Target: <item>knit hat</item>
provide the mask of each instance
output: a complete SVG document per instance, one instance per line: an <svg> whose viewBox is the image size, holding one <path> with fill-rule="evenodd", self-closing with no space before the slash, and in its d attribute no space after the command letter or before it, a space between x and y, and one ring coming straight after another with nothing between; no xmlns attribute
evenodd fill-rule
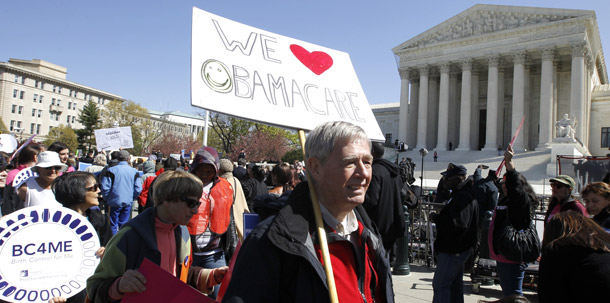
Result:
<svg viewBox="0 0 610 303"><path fill-rule="evenodd" d="M120 150L119 152L120 158L120 160L124 161L128 161L130 157L130 155L128 151L124 150Z"/></svg>
<svg viewBox="0 0 610 303"><path fill-rule="evenodd" d="M219 173L222 174L226 172L232 172L234 167L232 162L228 159L222 159L220 160Z"/></svg>
<svg viewBox="0 0 610 303"><path fill-rule="evenodd" d="M219 168L219 164L220 160L217 152L214 148L210 147L203 147L198 150L192 163L190 172L192 173L196 170L199 165L204 164L212 164L217 172Z"/></svg>

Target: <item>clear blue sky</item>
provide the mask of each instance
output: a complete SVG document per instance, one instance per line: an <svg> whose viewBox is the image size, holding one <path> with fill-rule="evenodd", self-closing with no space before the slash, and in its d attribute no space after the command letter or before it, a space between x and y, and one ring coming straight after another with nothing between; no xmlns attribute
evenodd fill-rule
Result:
<svg viewBox="0 0 610 303"><path fill-rule="evenodd" d="M10 58L27 59L41 59L66 67L68 71L68 80L122 96L153 110L195 112L202 111L190 105L190 74L191 18L193 6L235 21L275 33L349 53L367 98L371 104L398 102L400 94L400 81L392 48L471 7L478 3L595 10L603 46L608 50L610 46L610 0L586 0L474 1L439 0L435 1L395 0L364 1L358 0L277 0L273 1L257 0L147 0L107 0L99 1L77 0L6 0L2 2L0 61L6 62Z"/></svg>

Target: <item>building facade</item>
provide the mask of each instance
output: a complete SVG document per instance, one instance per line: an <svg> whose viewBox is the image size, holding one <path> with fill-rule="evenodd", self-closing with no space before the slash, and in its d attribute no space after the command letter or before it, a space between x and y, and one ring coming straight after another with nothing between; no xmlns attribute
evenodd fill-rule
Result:
<svg viewBox="0 0 610 303"><path fill-rule="evenodd" d="M176 126L180 125L181 129L181 133L190 134L193 138L197 138L204 129L205 125L205 120L202 116L182 112L178 111L172 111L168 112L154 111L150 110L149 113L151 118L160 120L170 122Z"/></svg>
<svg viewBox="0 0 610 303"><path fill-rule="evenodd" d="M386 143L394 143L394 141L398 139L398 127L399 119L400 103L396 102L397 103L393 103L379 104L371 105L371 109L382 132L384 134Z"/></svg>
<svg viewBox="0 0 610 303"><path fill-rule="evenodd" d="M38 140L44 139L51 129L61 124L66 125L74 129L79 129L83 127L78 121L78 117L82 109L90 100L102 107L108 102L115 99L122 100L121 96L113 94L66 80L67 69L58 65L38 59L31 60L9 59L9 62L0 62L0 115L11 133L19 139L26 138L34 134L38 135Z"/></svg>
<svg viewBox="0 0 610 303"><path fill-rule="evenodd" d="M30 60L10 59L6 62L0 62L0 114L10 133L20 140L24 139L36 134L38 141L43 141L51 129L62 124L74 129L80 129L84 126L77 120L82 109L90 100L96 103L101 110L111 100L124 100L121 96L66 80L67 68L39 59ZM196 115L178 112L167 112L149 111L149 116L140 118L152 120L153 129L147 131L168 132L179 135L190 135L196 138L203 129L205 122L203 118Z"/></svg>
<svg viewBox="0 0 610 303"><path fill-rule="evenodd" d="M407 143L409 147L417 149L423 147L440 151L447 150L450 144L458 150L497 150L499 146L506 147L518 128L520 133L513 145L515 150L539 150L549 148L557 135L555 125L566 113L574 126L573 138L585 149L594 154L606 154L610 134L609 107L608 78L595 11L489 5L476 5L392 49L399 59L399 72L401 84L398 130L398 140Z"/></svg>

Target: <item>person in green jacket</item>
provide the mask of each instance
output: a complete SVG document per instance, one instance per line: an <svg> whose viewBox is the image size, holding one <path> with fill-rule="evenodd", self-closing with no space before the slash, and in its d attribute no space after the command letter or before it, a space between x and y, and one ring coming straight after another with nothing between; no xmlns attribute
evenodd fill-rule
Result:
<svg viewBox="0 0 610 303"><path fill-rule="evenodd" d="M209 293L215 285L221 282L228 269L226 266L214 269L206 269L199 267L191 266L192 259L190 237L186 225L198 209L203 186L199 178L187 172L181 171L169 171L160 175L157 179L154 186L154 193L155 207L148 209L130 221L111 239L106 248L105 254L94 273L87 281L87 292L89 299L93 302L111 302L121 300L125 293L134 292L140 293L146 290L146 277L138 271L143 259L147 258L189 285L204 293Z"/></svg>

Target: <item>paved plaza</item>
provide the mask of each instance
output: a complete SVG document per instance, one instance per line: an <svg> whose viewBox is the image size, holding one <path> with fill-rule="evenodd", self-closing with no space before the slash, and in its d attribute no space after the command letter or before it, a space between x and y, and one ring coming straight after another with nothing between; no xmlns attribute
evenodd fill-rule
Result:
<svg viewBox="0 0 610 303"><path fill-rule="evenodd" d="M410 264L411 274L404 276L393 275L393 281L395 296L395 301L398 303L432 302L433 294L432 282L434 271L423 265ZM472 293L472 285L470 279L469 274L464 275L464 303L476 303L480 300L491 301L499 299L502 297L501 287L497 284L492 286L481 286L478 294ZM538 302L537 294L535 290L524 288L524 295L532 302Z"/></svg>

